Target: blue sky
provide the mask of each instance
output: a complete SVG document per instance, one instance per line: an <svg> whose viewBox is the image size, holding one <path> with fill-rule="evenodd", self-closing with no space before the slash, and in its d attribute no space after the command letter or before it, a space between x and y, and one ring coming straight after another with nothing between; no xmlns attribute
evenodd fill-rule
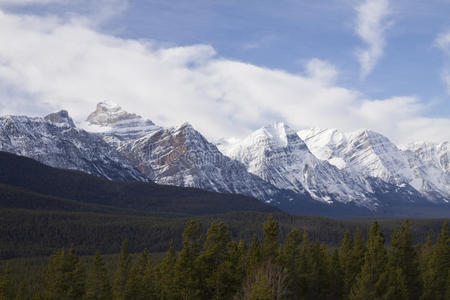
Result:
<svg viewBox="0 0 450 300"><path fill-rule="evenodd" d="M143 93L134 93L126 89L105 92L104 96L126 107L141 111L143 115L166 125L188 120L211 136L239 136L272 121L284 121L297 128L310 126L335 127L347 130L368 127L381 132L398 142L408 142L404 135L412 130L421 131L410 139L448 140L450 112L450 37L450 17L450 0L407 0L321 1L283 0L276 1L258 0L237 1L193 0L152 0L144 1L102 0L93 2L85 0L0 0L4 19L11 18L10 26L31 32L37 30L20 18L25 15L32 16L42 26L47 22L55 22L50 26L65 28L69 26L86 29L85 38L90 32L102 36L94 42L101 46L105 36L120 40L121 45L108 45L105 53L124 46L130 55L130 60L124 59L122 67L132 72L134 57L128 43L133 42L145 48L147 59L166 57L160 52L174 53L170 50L179 49L175 56L167 56L182 65L182 71L190 74L171 83L170 77L180 72L170 68L169 82L160 80L154 90L145 91L148 86L139 84L137 79L130 83ZM82 109L74 106L75 100L65 96L72 90L51 87L53 73L40 66L38 77L33 77L10 61L8 75L3 77L3 91L23 105L17 106L0 102L0 112L16 114L19 106L38 113L64 105L74 111L75 118L82 121ZM179 104L173 99L173 108L165 110L160 105L171 101L153 100L153 95L166 99L186 98L186 106L201 107L209 106L216 115L218 108L224 112L213 127L209 118L176 109ZM247 86L266 85L263 79L280 84L267 91L273 98L260 100L257 90L245 90ZM78 94L80 103L90 104L102 97L102 91L95 85L90 94ZM17 59L4 42L0 48L0 60L7 61ZM19 89L12 79L12 73L28 78L29 85ZM31 65L41 58L36 55L23 53ZM235 72L248 72L238 85ZM167 86L169 90L181 90L180 94L158 90L162 86ZM205 76L220 79L221 83L203 81ZM130 76L102 82L108 85L121 79L125 82ZM297 89L291 81L300 80L304 87ZM155 75L137 71L153 81ZM352 121L341 121L355 111ZM284 110L272 106L277 103L288 108ZM366 54L366 65L361 61L361 53ZM291 100L273 99L278 94ZM73 80L83 84L81 74ZM259 106L255 113L251 108L255 103ZM259 81L245 82L251 76ZM165 58L164 66L157 64L166 71L167 67ZM37 31L46 34L50 28ZM101 68L90 61L92 68ZM30 41L21 41L17 41L29 45ZM339 106L348 106L345 111ZM58 101L49 98L59 97ZM312 105L308 101L320 104Z"/></svg>
<svg viewBox="0 0 450 300"><path fill-rule="evenodd" d="M313 58L323 59L334 64L342 73L337 82L348 88L357 89L373 98L384 98L394 95L413 95L433 104L429 113L436 116L450 116L450 108L446 86L440 79L441 68L447 59L440 49L434 45L436 36L450 28L450 1L398 1L389 3L388 27L385 32L386 44L383 55L378 61L372 72L362 81L360 77L360 67L355 57L355 50L365 45L355 32L356 20L355 14L356 1L298 1L292 0L270 1L265 0L235 1L177 1L152 0L130 2L126 10L116 18L111 20L106 29L125 37L152 39L174 45L211 44L221 56L270 68L282 69L294 73L302 72L303 68L302 63Z"/></svg>

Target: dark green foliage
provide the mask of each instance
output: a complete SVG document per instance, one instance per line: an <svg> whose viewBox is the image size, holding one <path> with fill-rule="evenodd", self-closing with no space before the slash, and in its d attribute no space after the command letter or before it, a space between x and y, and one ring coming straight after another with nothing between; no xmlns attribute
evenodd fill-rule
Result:
<svg viewBox="0 0 450 300"><path fill-rule="evenodd" d="M413 245L412 240L412 234L410 230L410 225L408 221L406 221L400 228L394 232L391 243L391 249L389 257L389 272L395 272L400 274L395 278L404 277L404 282L407 286L407 291L409 291L409 299L419 299L420 295L421 285L419 269L419 260L416 249Z"/></svg>
<svg viewBox="0 0 450 300"><path fill-rule="evenodd" d="M45 299L53 299L57 300L68 299L81 299L84 294L85 288L84 284L85 280L85 275L84 268L80 259L75 253L73 247L68 250L63 249L53 255L50 259L46 275L46 287L44 294Z"/></svg>
<svg viewBox="0 0 450 300"><path fill-rule="evenodd" d="M128 241L124 239L121 249L118 260L117 267L115 274L113 286L113 293L114 299L125 299L125 289L128 278L130 272L131 262L131 258L128 251Z"/></svg>
<svg viewBox="0 0 450 300"><path fill-rule="evenodd" d="M87 276L86 285L86 289L85 300L106 300L112 298L112 291L107 269L103 260L99 253L97 252L93 260L91 267Z"/></svg>
<svg viewBox="0 0 450 300"><path fill-rule="evenodd" d="M423 278L424 284L422 299L445 299L447 291L448 276L450 268L450 239L448 229L448 223L446 222L443 226L440 234L438 237L431 255L428 260L424 260L427 264L424 268Z"/></svg>
<svg viewBox="0 0 450 300"><path fill-rule="evenodd" d="M73 249L57 251L48 261L47 271L41 270L40 276L46 278L44 287L37 278L35 285L23 280L34 277L37 269L23 270L20 278L14 277L7 267L0 275L0 299L162 299L166 300L191 299L199 300L222 299L365 299L399 300L404 299L448 299L450 294L449 281L449 244L448 228L445 223L435 243L430 236L422 246L413 246L411 225L407 221L393 233L391 242L387 244L378 222L374 222L370 230L366 246L359 230L353 236L351 232L346 233L339 247L328 247L309 235L306 229L301 233L297 228L290 230L283 242L279 234L284 228L270 215L262 227L263 243L256 236L249 242L242 240L236 243L224 222L216 220L210 222L208 230L204 231L201 222L193 220L186 223L181 250L177 253L174 243L170 243L168 251L157 258L146 250L139 254L130 254L127 240L123 242L119 255L102 257L97 253L94 257L81 259L76 255Z"/></svg>
<svg viewBox="0 0 450 300"><path fill-rule="evenodd" d="M264 223L263 230L264 238L262 255L264 260L273 260L276 259L279 242L278 244L279 230L279 226L272 215L269 215L268 220Z"/></svg>
<svg viewBox="0 0 450 300"><path fill-rule="evenodd" d="M380 298L383 293L382 287L380 285L380 277L385 271L387 260L387 255L385 245L384 246L385 241L384 237L379 228L379 224L375 221L372 226L369 235L366 252L364 258L364 262L361 271L357 277L355 282L352 287L350 295L350 299L373 299Z"/></svg>

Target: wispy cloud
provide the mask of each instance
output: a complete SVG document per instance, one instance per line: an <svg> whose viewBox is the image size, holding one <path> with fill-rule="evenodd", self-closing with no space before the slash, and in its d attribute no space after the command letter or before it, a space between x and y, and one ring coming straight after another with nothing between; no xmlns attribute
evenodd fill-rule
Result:
<svg viewBox="0 0 450 300"><path fill-rule="evenodd" d="M339 73L336 67L332 64L326 61L319 59L315 58L308 61L305 66L308 76L316 80L325 84L334 84L336 80Z"/></svg>
<svg viewBox="0 0 450 300"><path fill-rule="evenodd" d="M449 31L442 33L437 37L435 41L435 45L443 51L450 59L450 31ZM447 89L447 92L450 96L450 66L448 63L443 69L441 72L441 79L442 81L445 85Z"/></svg>
<svg viewBox="0 0 450 300"><path fill-rule="evenodd" d="M378 61L382 56L386 45L385 36L385 31L388 26L388 17L391 12L389 4L389 0L365 0L362 4L356 7L357 16L356 29L357 34L366 44L366 48L362 49L358 49L356 54L361 68L361 77L364 78L370 74Z"/></svg>
<svg viewBox="0 0 450 300"><path fill-rule="evenodd" d="M311 126L322 127L334 127L349 130L365 127L384 133L394 141L403 142L419 139L436 140L450 140L450 118L439 119L423 117L424 105L415 97L394 97L383 99L367 99L358 91L341 87L335 83L338 72L334 66L324 61L313 59L305 65L305 76L261 67L220 57L210 45L198 45L168 48L154 42L120 38L99 32L88 23L52 17L23 16L0 12L0 106L0 114L21 114L42 115L61 108L68 109L76 120L83 121L98 101L109 100L117 103L130 111L139 113L162 125L177 125L187 120L209 137L243 136L251 130L274 121L284 121L298 129Z"/></svg>
<svg viewBox="0 0 450 300"><path fill-rule="evenodd" d="M42 4L61 3L69 1L67 0L0 0L0 5L22 6L26 5L35 4Z"/></svg>

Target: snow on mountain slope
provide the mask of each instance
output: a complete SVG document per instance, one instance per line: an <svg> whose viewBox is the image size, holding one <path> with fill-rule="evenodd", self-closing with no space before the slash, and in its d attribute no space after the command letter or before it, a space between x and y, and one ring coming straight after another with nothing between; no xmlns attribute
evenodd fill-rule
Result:
<svg viewBox="0 0 450 300"><path fill-rule="evenodd" d="M10 116L0 117L0 150L32 158L54 167L78 170L113 180L134 181L134 180L147 181L149 180L136 169L114 149L104 142L101 137L76 128L74 123L65 110L48 115L44 118L34 118L22 116Z"/></svg>
<svg viewBox="0 0 450 300"><path fill-rule="evenodd" d="M180 126L166 129L160 129L136 140L130 141L120 147L119 151L131 161L140 170L157 183L189 187L194 187L221 192L236 193L252 196L267 202L272 202L280 192L276 187L247 172L245 166L223 155L216 146L210 143L189 124L186 123Z"/></svg>
<svg viewBox="0 0 450 300"><path fill-rule="evenodd" d="M160 129L160 127L155 125L152 121L144 119L140 116L135 114L129 113L124 110L118 105L107 102L98 103L95 111L88 116L86 123L82 125L87 131L96 132L106 136L105 141L117 148L124 142L142 137L156 130Z"/></svg>
<svg viewBox="0 0 450 300"><path fill-rule="evenodd" d="M375 209L378 204L376 200L372 195L372 186L363 178L341 170L327 162L319 159L313 155L300 137L291 129L282 123L275 123L257 130L242 140L223 150L226 155L243 163L249 172L258 176L279 188L288 189L302 194L309 193L313 199L330 203L337 201L343 203L352 203L372 209Z"/></svg>
<svg viewBox="0 0 450 300"><path fill-rule="evenodd" d="M447 185L448 177L431 162L439 159L445 162L445 154L440 158L430 158L431 149L427 152L426 147L418 147L422 150L412 148L411 151L404 151L400 149L381 134L368 130L360 130L349 133L344 133L334 129L320 129L315 128L298 131L298 135L304 140L313 154L320 159L325 160L343 169L357 174L379 178L386 182L399 186L410 185L418 191L424 193L436 192L443 197L449 197L450 185ZM428 163L424 164L423 160L428 158Z"/></svg>
<svg viewBox="0 0 450 300"><path fill-rule="evenodd" d="M409 158L410 166L415 175L416 185L418 185L420 190L424 192L433 194L437 193L442 196L446 202L450 202L450 162L449 164L450 152L448 142L438 143L415 142L402 147L405 153Z"/></svg>

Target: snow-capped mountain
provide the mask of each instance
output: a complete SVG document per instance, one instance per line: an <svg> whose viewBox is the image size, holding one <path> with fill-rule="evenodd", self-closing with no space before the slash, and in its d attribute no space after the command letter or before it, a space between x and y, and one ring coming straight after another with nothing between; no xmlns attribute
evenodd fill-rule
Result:
<svg viewBox="0 0 450 300"><path fill-rule="evenodd" d="M143 137L124 144L118 149L120 153L132 161L137 168L155 182L162 184L190 187L195 187L213 191L249 195L268 202L280 201L280 190L256 176L249 173L243 165L223 155L216 146L210 143L197 131L190 124L186 123L177 127L157 130Z"/></svg>
<svg viewBox="0 0 450 300"><path fill-rule="evenodd" d="M102 102L98 103L95 111L88 116L86 124L83 124L86 130L103 134L107 142L117 148L121 146L122 143L142 137L156 130L160 129L160 127L155 125L151 120L147 120L138 115L127 112L117 105L109 102Z"/></svg>
<svg viewBox="0 0 450 300"><path fill-rule="evenodd" d="M323 129L313 128L299 131L298 135L304 140L313 154L321 160L325 160L343 170L363 176L369 176L381 179L386 182L401 187L409 185L432 200L439 201L445 201L449 199L450 191L450 174L448 170L448 151L445 143L439 145L418 143L409 145L406 150L401 150L383 135L369 130L360 130L348 133L344 133L335 129Z"/></svg>
<svg viewBox="0 0 450 300"><path fill-rule="evenodd" d="M51 166L61 168L78 170L113 180L132 181L148 181L148 179L135 168L114 149L104 142L102 138L96 135L77 128L65 110L49 115L43 118L20 116L10 116L0 117L0 150L32 158Z"/></svg>
<svg viewBox="0 0 450 300"><path fill-rule="evenodd" d="M356 176L352 173L340 170L326 161L320 160L311 153L307 146L294 130L282 123L275 123L257 130L239 142L231 145L226 149L222 149L226 155L243 163L250 172L273 184L277 187L294 191L298 193L308 193L313 199L330 203L335 201L343 203L352 203L375 210L378 204L370 183L362 177Z"/></svg>
<svg viewBox="0 0 450 300"><path fill-rule="evenodd" d="M409 160L410 167L414 175L414 180L418 190L430 195L431 200L442 197L444 201L446 200L450 203L450 165L449 161L450 157L449 142L436 143L417 142L401 147Z"/></svg>
<svg viewBox="0 0 450 300"><path fill-rule="evenodd" d="M272 203L289 212L322 214L338 216L363 215L441 215L447 209L450 202L450 187L448 142L439 144L415 143L399 148L382 135L368 130L345 133L332 129L309 129L296 132L282 123L277 123L261 128L243 139L221 139L216 145L211 143L188 123L175 127L163 128L138 115L127 112L117 105L101 102L82 125L85 130L78 128L65 110L40 118L21 116L0 117L0 150L30 157L54 167L73 169L115 180L153 181L163 184L200 188L213 191L248 195Z"/></svg>

